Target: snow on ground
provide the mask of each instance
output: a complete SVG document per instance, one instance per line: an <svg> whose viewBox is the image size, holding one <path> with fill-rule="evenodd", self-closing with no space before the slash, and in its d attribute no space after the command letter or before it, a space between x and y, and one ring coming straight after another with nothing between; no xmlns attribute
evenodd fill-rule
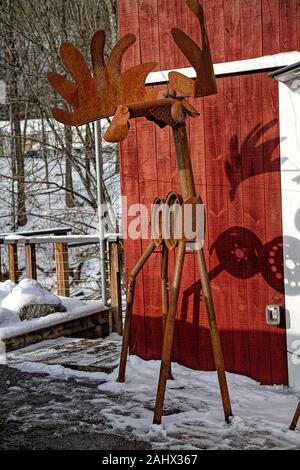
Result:
<svg viewBox="0 0 300 470"><path fill-rule="evenodd" d="M228 378L234 416L229 426L224 421L216 373L208 372L194 371L177 364L173 364L174 381L168 381L165 406L167 416L164 416L162 426L152 425L153 411L159 368L159 361L145 361L132 355L128 362L127 378L125 384L116 383L117 370L113 372L106 383L99 386L100 390L110 393L116 398L123 399L122 406L116 405L100 411L112 425L116 432L131 430L141 438L151 441L154 448L168 449L215 448L221 449L242 448L246 449L273 448L300 448L300 430L294 432L287 430L299 398L286 387L277 386L271 387L261 386L252 379L234 374L227 374Z"/></svg>
<svg viewBox="0 0 300 470"><path fill-rule="evenodd" d="M101 405L92 403L95 396L100 397L96 387L100 380L86 380L82 378L62 377L55 377L43 374L35 374L23 372L11 367L0 365L0 399L1 403L0 424L0 450L17 450L98 449L125 449L130 450L148 448L147 443L135 442L130 434L125 437L114 434L101 417L99 412Z"/></svg>
<svg viewBox="0 0 300 470"><path fill-rule="evenodd" d="M229 425L224 422L221 401L215 372L194 371L177 364L173 364L174 381L168 381L165 405L165 415L161 425L152 425L153 412L160 361L146 361L131 355L128 361L126 383L120 384L116 382L117 370L108 375L88 372L74 373L63 367L50 367L40 362L25 362L14 364L14 368L31 373L47 373L51 378L51 388L55 387L55 380L62 378L70 380L68 376L80 382L76 388L77 393L82 384L94 384L93 393L88 400L80 402L80 414L77 419L81 427L85 416L89 416L93 410L93 430L97 429L97 422L99 432L107 432L149 443L153 449L300 449L300 428L293 433L288 428L300 396L287 387L281 386L261 386L252 379L234 374L227 373L234 415ZM54 411L57 418L60 412L54 402L52 410L47 407L48 419ZM37 415L41 410L36 410Z"/></svg>
<svg viewBox="0 0 300 470"><path fill-rule="evenodd" d="M102 304L95 302L91 302L87 303L81 302L81 305L74 308L70 311L59 313L54 313L40 318L36 318L29 321L22 321L18 320L18 323L11 321L11 323L5 323L5 327L0 324L0 340L4 340L14 336L21 335L41 329L47 327L59 324L67 321L85 317L98 312L101 310ZM9 320L8 310L6 313L6 319ZM1 309L0 314L2 314Z"/></svg>
<svg viewBox="0 0 300 470"><path fill-rule="evenodd" d="M168 382L165 405L165 415L161 426L152 424L154 406L160 361L145 361L135 356L130 356L128 360L126 384L116 383L117 368L110 375L100 371L101 360L95 363L83 357L78 339L76 340L62 340L67 344L59 345L57 340L44 344L35 345L13 354L13 364L8 360L10 366L32 375L45 373L49 378L54 396L56 384L61 388L61 381L75 380L80 382L77 389L92 387L93 393L89 393L89 399L81 403L77 417L79 426L87 409L89 417L93 408L93 433L98 426L101 431L146 442L154 449L300 449L300 428L295 432L289 431L288 428L300 396L287 387L281 386L261 386L252 379L234 374L227 374L228 378L234 416L230 424L226 424L224 420L216 373L195 371L173 363L174 380ZM0 283L0 340L10 336L31 331L66 320L89 314L99 309L99 304L94 302L87 305L80 300L60 298L48 292L34 280L23 280L16 286L11 282ZM18 315L21 307L27 303L56 303L62 302L69 311L40 318L21 322ZM26 419L26 426L36 425L35 418L40 422L44 414L57 422L60 418L60 409L54 401L41 409L35 409L34 402L30 407L31 415L21 414L17 419ZM86 352L88 356L102 357L101 344L110 343L109 357L119 352L120 338L115 335L105 340L95 341ZM62 362L61 348L70 349L72 342L79 347L73 347L73 357ZM89 366L95 371L86 371L74 368L74 358L77 353L77 365ZM64 414L65 424L68 425L69 410ZM76 430L76 423L72 422L72 426Z"/></svg>
<svg viewBox="0 0 300 470"><path fill-rule="evenodd" d="M112 334L104 339L68 338L62 337L46 341L28 346L19 350L11 351L6 354L6 363L9 365L23 362L27 363L26 368L29 372L33 372L37 368L40 372L40 365L35 363L42 363L44 372L49 370L49 375L57 377L66 376L66 377L77 376L87 379L96 379L102 382L106 381L107 375L118 366L121 347L120 337L116 334ZM87 371L96 373L87 376L83 373Z"/></svg>
<svg viewBox="0 0 300 470"><path fill-rule="evenodd" d="M16 284L9 280L8 280L4 282L0 282L0 302L10 293L15 286L15 285Z"/></svg>
<svg viewBox="0 0 300 470"><path fill-rule="evenodd" d="M77 299L71 299L63 297L59 297L45 289L39 282L31 279L23 279L17 286L9 281L0 284L0 341L14 336L19 335L38 330L38 329L57 324L70 320L83 317L98 312L102 305L98 302L84 302ZM24 305L33 304L62 304L66 307L67 311L54 313L41 318L37 318L27 321L21 321L19 317L20 310Z"/></svg>

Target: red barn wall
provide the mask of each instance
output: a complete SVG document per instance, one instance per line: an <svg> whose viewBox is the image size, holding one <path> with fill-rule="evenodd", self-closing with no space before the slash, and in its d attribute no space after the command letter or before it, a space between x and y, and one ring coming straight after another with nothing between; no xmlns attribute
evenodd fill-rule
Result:
<svg viewBox="0 0 300 470"><path fill-rule="evenodd" d="M270 327L265 324L264 312L266 304L275 303L284 307L283 282L282 272L265 268L267 250L280 249L280 238L282 234L279 153L278 98L277 84L264 74L252 74L217 79L218 95L196 100L194 104L201 112L201 117L188 123L192 159L197 189L205 201L207 217L205 250L227 370L247 375L264 383L287 383L286 344L285 326ZM251 58L274 53L299 49L299 36L300 0L203 0L214 63ZM126 54L123 66L127 68L140 62L157 61L159 70L190 66L173 41L170 30L174 26L180 27L199 42L199 33L197 21L185 5L185 0L119 0L119 28L121 36L132 31L137 37L136 44ZM178 181L174 148L169 128L161 129L142 118L131 122L129 136L121 145L121 175L122 193L128 197L128 204L140 202L149 206L156 195L166 196L171 189L180 192ZM172 359L192 368L208 370L214 369L208 326L195 259L192 253L187 253L176 326ZM160 254L158 250L138 277L129 351L146 359L160 359L162 340L162 326L160 292ZM126 240L125 245L126 274L130 271L147 245L147 240ZM170 263L170 277L175 256L172 252Z"/></svg>

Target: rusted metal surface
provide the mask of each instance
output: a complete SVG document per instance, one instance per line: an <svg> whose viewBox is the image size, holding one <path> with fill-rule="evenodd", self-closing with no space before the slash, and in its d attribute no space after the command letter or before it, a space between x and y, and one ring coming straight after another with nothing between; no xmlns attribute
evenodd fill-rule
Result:
<svg viewBox="0 0 300 470"><path fill-rule="evenodd" d="M197 232L196 234L197 226L197 206L198 206L202 205L202 201L200 197L196 196L194 196L185 200L183 206L183 220L186 220L188 216L191 217L191 229L194 235L190 234L188 238L186 234L185 233L185 237L186 241L192 242L196 242L197 240ZM186 217L184 213L184 212L188 210L187 215ZM191 212L190 210L191 207Z"/></svg>
<svg viewBox="0 0 300 470"><path fill-rule="evenodd" d="M129 119L140 117L146 117L153 121L161 127L168 125L173 126L179 123L184 122L187 116L196 117L200 114L188 101L187 99L180 97L175 97L173 98L166 98L158 100L138 103L131 103L127 105L119 105L115 113L110 126L104 135L104 139L108 142L119 142L125 139L127 136L129 128Z"/></svg>
<svg viewBox="0 0 300 470"><path fill-rule="evenodd" d="M196 117L199 113L186 98L205 96L217 93L217 89L209 44L206 32L203 9L197 0L187 0L188 7L198 18L201 31L202 44L201 48L179 28L172 28L173 39L196 71L197 77L195 81L177 72L170 72L169 81L172 89L170 93L158 99L159 90L153 87L146 92L145 81L148 73L156 67L156 63L140 64L121 73L121 61L125 52L135 41L134 34L128 34L119 40L113 49L106 64L103 55L105 34L101 29L94 34L91 44L91 52L93 72L90 71L81 53L71 44L62 44L60 52L64 66L74 80L74 83L55 73L48 74L48 78L53 87L72 108L72 112L57 108L52 110L54 117L63 124L79 125L115 114L112 122L104 137L108 142L118 142L127 137L129 125L128 120L138 117L145 117L161 127L168 125L172 127L176 151L179 180L181 185L182 195L171 193L166 198L166 205L179 204L181 209L185 200L195 205L202 201L196 195L185 122L187 116ZM160 222L158 222L157 233L130 274L127 293L127 304L118 380L124 383L136 278L156 247L162 245L161 273L162 307L164 330L163 352L154 413L154 423L161 423L167 379L171 379L171 355L177 306L186 246L186 241L183 236L178 240L172 230L174 220L164 220L164 214L162 224L170 224L170 237L163 237L160 232ZM203 250L196 251L208 317L215 362L219 381L226 422L232 414L220 341ZM174 275L169 302L168 281L168 249L173 249L178 245ZM156 204L163 204L162 198L156 198Z"/></svg>
<svg viewBox="0 0 300 470"><path fill-rule="evenodd" d="M104 59L105 31L101 30L96 31L92 38L91 47L92 72L89 68L83 56L77 48L71 43L63 43L60 48L60 54L64 67L74 81L72 81L55 72L48 73L48 80L55 90L72 109L53 108L52 113L55 119L64 124L78 126L110 116L116 112L111 127L103 138L110 142L118 142L126 138L128 130L127 119L144 115L161 126L183 122L186 114L195 117L199 113L185 100L176 98L176 93L180 93L183 97L211 95L217 92L215 79L202 6L195 0L187 0L187 5L199 19L202 41L202 49L189 37L178 28L173 28L172 33L174 40L196 70L197 77L195 81L177 72L171 72L168 77L174 92L174 99L170 101L157 99L160 90L156 87L146 90L145 81L148 74L158 65L154 62L137 65L121 72L121 66L122 58L127 49L133 45L136 40L135 34L128 34L121 38L114 47L106 63ZM126 111L124 106L129 107Z"/></svg>
<svg viewBox="0 0 300 470"><path fill-rule="evenodd" d="M202 49L188 36L183 31L178 28L172 28L172 34L173 38L177 45L194 68L196 72L197 77L195 82L178 72L169 72L169 81L171 85L176 91L181 93L185 96L189 96L198 97L212 95L217 93L217 89L209 43L206 31L203 8L197 0L187 0L187 5L198 18L201 31L202 45Z"/></svg>
<svg viewBox="0 0 300 470"><path fill-rule="evenodd" d="M152 240L156 247L160 246L162 244L163 240L162 230L163 220L163 210L164 200L161 196L157 196L154 200L152 204L151 223L151 234Z"/></svg>
<svg viewBox="0 0 300 470"><path fill-rule="evenodd" d="M175 144L177 163L179 180L181 187L182 195L184 200L196 196L195 186L192 169L192 165L190 155L190 151L189 147L186 126L185 122L184 124L179 124L173 127L173 135Z"/></svg>
<svg viewBox="0 0 300 470"><path fill-rule="evenodd" d="M168 250L164 242L162 245L161 260L161 287L162 305L163 327L163 334L165 334L168 314L169 312L169 294L168 271L168 256L169 258ZM168 374L167 379L172 380L173 378L171 368L171 358L169 361Z"/></svg>
<svg viewBox="0 0 300 470"><path fill-rule="evenodd" d="M178 215L175 211L170 211L170 214L164 213L163 216L163 225L166 229L168 226L168 237L165 238L164 242L168 250L173 250L178 244L179 239L176 239L176 234L174 233L175 217L181 216L180 212ZM182 206L183 200L180 194L174 192L170 192L167 196L166 201L166 205L170 207L170 208L175 205L179 205Z"/></svg>
<svg viewBox="0 0 300 470"><path fill-rule="evenodd" d="M63 43L60 48L60 55L65 68L75 82L73 82L54 72L48 73L48 80L52 86L73 109L72 113L61 108L53 108L52 112L55 119L65 124L77 126L106 117L112 116L119 105L146 101L153 98L153 89L148 96L145 86L146 77L158 64L154 62L138 65L121 72L121 64L122 58L127 49L137 40L134 34L128 34L120 39L114 47L106 64L104 58L105 31L97 30L93 36L91 43L92 73L89 69L84 58L78 49L72 43Z"/></svg>
<svg viewBox="0 0 300 470"><path fill-rule="evenodd" d="M156 247L162 245L161 272L162 305L164 337L162 357L153 422L157 424L161 423L167 380L172 378L171 371L171 355L178 299L185 253L186 240L182 238L178 240L172 230L175 223L170 217L166 220L163 211L162 222L163 227L169 226L166 239L161 233L159 221L154 233L154 238L131 273L128 288L128 294L126 317L118 381L123 382L125 378L126 362L129 340L130 324L134 299L134 289L136 277ZM218 376L225 419L227 423L232 413L221 345L211 291L209 278L203 250L202 248L196 251L202 287L208 319L215 364ZM182 209L186 203L194 205L202 203L201 198L196 195L185 122L173 126L173 132L176 150L179 179L182 191L182 195L173 192L169 193L165 201L166 206L170 207L177 203ZM168 250L174 249L178 244L178 249L172 286L169 301L168 284ZM160 196L154 200L154 206L160 206L164 201ZM183 213L179 213L180 218Z"/></svg>
<svg viewBox="0 0 300 470"><path fill-rule="evenodd" d="M160 372L156 398L153 422L160 425L163 412L164 398L165 397L166 383L169 377L172 347L176 317L177 306L181 280L185 254L185 241L183 240L179 242L178 251L176 258L174 270L174 276L170 296L170 304L165 327L163 347Z"/></svg>
<svg viewBox="0 0 300 470"><path fill-rule="evenodd" d="M201 249L196 252L198 263L203 294L205 302L208 319L213 352L216 370L217 370L219 384L220 388L225 420L228 424L230 418L232 415L232 411L229 393L226 376L223 356L219 332L217 325L215 312L208 273L205 259L203 249Z"/></svg>
<svg viewBox="0 0 300 470"><path fill-rule="evenodd" d="M169 294L168 289L169 291L168 280L168 250L165 244L164 243L162 247L161 258L161 282L162 302L163 324L164 332L167 319L167 317L169 309Z"/></svg>
<svg viewBox="0 0 300 470"><path fill-rule="evenodd" d="M300 416L300 400L299 403L297 407L296 411L291 424L289 429L291 430L295 430L297 426Z"/></svg>
<svg viewBox="0 0 300 470"><path fill-rule="evenodd" d="M121 383L125 382L126 365L129 343L130 328L134 298L135 287L135 283L136 277L154 250L155 249L155 245L152 241L146 249L140 259L131 272L128 284L127 292L127 296L126 313L125 320L121 353L120 357L120 361L118 377L117 381Z"/></svg>
<svg viewBox="0 0 300 470"><path fill-rule="evenodd" d="M179 241L183 239L187 242L198 241L197 234L197 206L202 205L202 199L198 196L193 196L183 201L182 195L171 191L167 196L165 201L161 196L156 197L152 205L151 224L151 232L152 242L158 247L163 244L163 249L165 246L168 250L172 250L177 246ZM191 227L193 233L183 233L185 217L191 217L192 222ZM176 232L176 227L178 228L178 232ZM170 210L166 210L166 208L170 208ZM185 215L185 211L187 211L187 215Z"/></svg>
<svg viewBox="0 0 300 470"><path fill-rule="evenodd" d="M129 122L130 113L128 107L124 105L120 105L117 109L111 124L106 132L104 136L107 142L119 142L123 140L127 137L129 129L129 125L128 120Z"/></svg>
<svg viewBox="0 0 300 470"><path fill-rule="evenodd" d="M209 324L211 338L215 364L218 376L225 419L227 423L232 413L230 400L225 371L223 356L211 291L209 278L203 250L202 248L196 251L200 274L201 281ZM171 355L170 342L172 348L173 332L175 319L173 310L175 307L175 316L178 298L177 285L178 280L178 290L180 286L181 271L183 262L179 260L179 254L178 263L175 267L173 286L171 294L169 313L167 317L163 348L161 370L158 385L156 402L153 423L160 424L163 412L163 405L166 386L167 374L167 362ZM186 124L182 123L173 127L173 133L175 144L179 177L183 198L187 201L193 201L196 196L194 180L187 137ZM184 240L180 240L178 245L182 247Z"/></svg>
<svg viewBox="0 0 300 470"><path fill-rule="evenodd" d="M196 252L199 267L201 283L203 292L209 324L211 338L215 364L218 376L225 418L227 423L232 413L229 394L226 377L222 349L216 319L215 311L210 287L210 283L204 253L202 248ZM186 127L185 123L174 127L173 132L176 150L177 162L180 182L184 200L190 200L196 196L195 186L190 156Z"/></svg>

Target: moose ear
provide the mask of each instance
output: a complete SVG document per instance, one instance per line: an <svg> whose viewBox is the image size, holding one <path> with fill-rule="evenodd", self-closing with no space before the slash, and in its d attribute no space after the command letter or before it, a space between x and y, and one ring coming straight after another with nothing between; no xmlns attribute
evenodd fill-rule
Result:
<svg viewBox="0 0 300 470"><path fill-rule="evenodd" d="M126 138L128 134L129 128L129 122L130 113L127 107L122 105L118 106L111 123L104 135L104 140L108 142L117 143L115 142L120 142Z"/></svg>
<svg viewBox="0 0 300 470"><path fill-rule="evenodd" d="M173 89L177 92L182 93L183 96L188 97L194 97L195 95L195 81L178 72L174 71L173 71L168 74L169 81Z"/></svg>

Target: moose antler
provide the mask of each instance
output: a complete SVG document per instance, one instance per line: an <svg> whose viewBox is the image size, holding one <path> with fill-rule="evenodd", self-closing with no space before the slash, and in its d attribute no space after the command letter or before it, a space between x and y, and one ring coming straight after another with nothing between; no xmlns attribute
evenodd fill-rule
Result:
<svg viewBox="0 0 300 470"><path fill-rule="evenodd" d="M201 30L202 44L202 49L188 36L179 28L173 28L171 30L173 38L177 45L194 68L197 76L196 81L187 77L180 73L174 71L169 73L169 82L176 91L181 93L185 96L199 97L211 95L217 93L217 89L209 43L206 31L204 14L202 5L196 0L187 0L187 4L190 9L198 18Z"/></svg>
<svg viewBox="0 0 300 470"><path fill-rule="evenodd" d="M172 28L172 34L175 41L196 71L197 77L195 81L177 72L169 72L169 80L174 92L163 99L156 99L160 90L156 88L151 88L146 92L145 84L146 76L157 66L155 62L137 65L121 73L121 61L126 50L135 42L136 38L133 34L128 34L121 38L114 47L106 64L104 58L105 31L99 30L95 33L91 42L92 74L82 55L74 45L67 43L61 44L60 53L63 64L74 80L73 82L54 72L48 74L48 80L52 86L73 109L73 113L59 108L52 109L53 116L57 120L65 124L78 126L105 117L114 115L113 121L104 136L105 140L112 142L116 142L124 139L128 132L128 120L133 117L144 116L153 121L160 126L172 125L185 120L186 114L194 117L199 114L185 98L205 96L217 93L216 83L209 44L206 32L203 9L197 0L187 0L187 5L198 18L202 37L202 49L188 36L181 30L177 28ZM179 93L184 96L175 96Z"/></svg>
<svg viewBox="0 0 300 470"><path fill-rule="evenodd" d="M73 109L73 113L59 108L53 108L52 113L55 119L65 124L78 126L105 117L112 116L120 103L125 104L134 103L153 99L153 92L148 96L145 87L145 81L148 74L158 65L154 62L137 65L121 73L121 62L125 52L136 40L135 34L127 34L116 43L106 64L104 58L105 32L99 29L93 36L91 43L91 53L93 73L91 73L82 55L76 47L70 43L63 43L60 48L60 56L65 67L73 79L75 83L54 72L48 73L48 80L52 86Z"/></svg>

